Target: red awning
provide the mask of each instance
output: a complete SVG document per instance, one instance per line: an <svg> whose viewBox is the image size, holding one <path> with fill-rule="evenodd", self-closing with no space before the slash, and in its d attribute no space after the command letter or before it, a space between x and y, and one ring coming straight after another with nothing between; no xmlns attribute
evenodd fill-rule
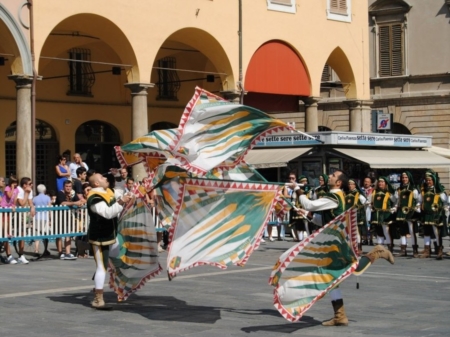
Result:
<svg viewBox="0 0 450 337"><path fill-rule="evenodd" d="M271 41L263 45L256 51L251 60L246 74L244 87L246 91L251 92L274 94L304 96L310 96L310 82L305 68L299 56L287 45L279 41Z"/></svg>

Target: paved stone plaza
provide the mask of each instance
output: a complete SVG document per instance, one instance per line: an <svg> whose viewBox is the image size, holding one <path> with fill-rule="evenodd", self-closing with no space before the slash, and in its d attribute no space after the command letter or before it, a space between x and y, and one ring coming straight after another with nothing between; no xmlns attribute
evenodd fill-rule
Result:
<svg viewBox="0 0 450 337"><path fill-rule="evenodd" d="M274 242L264 244L254 253L244 268L232 267L224 271L210 267L198 267L181 274L174 280L168 281L165 272L123 303L116 303L114 293L109 290L105 296L107 301L114 304L114 312L97 311L90 308L93 284L94 261L90 259L79 259L75 261L62 261L55 259L32 262L28 265L0 265L0 336L50 337L93 336L161 336L346 336L450 336L450 321L448 314L450 299L450 256L441 261L426 259L398 258L394 266L381 259L359 278L360 289L356 291L356 276L351 276L341 287L350 323L348 327L322 327L320 323L332 316L332 308L328 296L317 302L298 323L291 323L282 318L272 303L272 289L267 283L270 271L278 256L291 246L292 242ZM166 253L162 253L161 260L164 268ZM449 251L449 241L445 240L445 251Z"/></svg>

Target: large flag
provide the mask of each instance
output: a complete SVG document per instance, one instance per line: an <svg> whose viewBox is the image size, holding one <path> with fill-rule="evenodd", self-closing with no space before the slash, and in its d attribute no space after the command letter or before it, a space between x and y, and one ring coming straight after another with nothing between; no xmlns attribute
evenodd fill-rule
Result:
<svg viewBox="0 0 450 337"><path fill-rule="evenodd" d="M278 186L273 184L265 183L231 182L205 179L184 178L179 180L179 193L173 221L170 231L171 242L167 260L167 268L170 278L182 271L200 265L212 265L224 269L230 264L243 266L250 255L259 245L266 224L270 217L273 206L280 193Z"/></svg>
<svg viewBox="0 0 450 337"><path fill-rule="evenodd" d="M214 168L226 165L231 169L242 161L247 153L261 137L279 131L295 131L292 127L280 120L276 119L257 109L229 102L202 89L197 87L194 96L188 104L182 116L178 130L177 140L171 152L189 171L202 175Z"/></svg>
<svg viewBox="0 0 450 337"><path fill-rule="evenodd" d="M339 216L319 230L281 255L271 274L269 284L274 286L274 304L284 318L293 322L298 321L307 310L330 290L335 287L350 275L358 267L358 260L356 255L357 245L356 240L357 234L356 209L352 208Z"/></svg>
<svg viewBox="0 0 450 337"><path fill-rule="evenodd" d="M111 246L109 255L110 277L110 286L116 293L119 301L125 300L134 292L142 287L146 282L160 273L163 270L158 261L158 249L155 228L151 212L141 194L134 205L125 209L119 221L116 239L116 243Z"/></svg>

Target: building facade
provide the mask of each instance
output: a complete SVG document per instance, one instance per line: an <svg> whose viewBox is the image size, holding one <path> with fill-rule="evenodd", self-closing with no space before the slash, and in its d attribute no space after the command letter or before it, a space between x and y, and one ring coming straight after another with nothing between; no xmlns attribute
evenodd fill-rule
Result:
<svg viewBox="0 0 450 337"><path fill-rule="evenodd" d="M299 130L317 131L321 124L330 128L362 132L370 130L369 36L367 1L343 0L234 0L160 0L133 2L122 0L81 0L63 3L57 0L35 1L0 0L0 175L16 174L20 177L33 175L33 152L36 164L35 174L37 183L53 184L56 155L65 151L80 152L90 166L102 172L116 165L113 146L123 144L154 129L177 126L184 107L198 86L232 100L240 100L296 125ZM345 107L336 114L317 110L322 95L321 82L325 64L330 66L341 82L344 97L338 102ZM144 174L141 167L133 173L139 176Z"/></svg>

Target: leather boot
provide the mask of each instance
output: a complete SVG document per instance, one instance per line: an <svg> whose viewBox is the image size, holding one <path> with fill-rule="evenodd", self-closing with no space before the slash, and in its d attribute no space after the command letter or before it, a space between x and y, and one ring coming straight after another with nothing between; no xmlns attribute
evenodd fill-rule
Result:
<svg viewBox="0 0 450 337"><path fill-rule="evenodd" d="M438 255L439 246L438 246L437 242L433 242L434 247L434 251L433 254ZM431 255L431 252L430 253Z"/></svg>
<svg viewBox="0 0 450 337"><path fill-rule="evenodd" d="M112 308L112 307L105 304L103 297L103 289L95 289L95 295L94 299L91 303L91 306L96 309L99 310L111 310Z"/></svg>
<svg viewBox="0 0 450 337"><path fill-rule="evenodd" d="M429 245L428 245L424 247L424 250L422 254L419 254L419 258L429 258L431 254L431 250Z"/></svg>
<svg viewBox="0 0 450 337"><path fill-rule="evenodd" d="M330 320L322 322L323 327L324 326L347 326L348 324L348 319L345 312L343 301L342 299L338 299L340 300L332 301L332 303L334 311L334 317Z"/></svg>
<svg viewBox="0 0 450 337"><path fill-rule="evenodd" d="M414 245L412 246L413 248L413 257L417 258L419 255L418 249L418 245Z"/></svg>
<svg viewBox="0 0 450 337"><path fill-rule="evenodd" d="M387 245L390 252L393 253L394 245L392 242L391 244L389 244Z"/></svg>
<svg viewBox="0 0 450 337"><path fill-rule="evenodd" d="M407 256L407 250L406 252L407 246L405 245L401 245L400 247L400 251L397 255L396 253L396 256L405 257Z"/></svg>
<svg viewBox="0 0 450 337"><path fill-rule="evenodd" d="M376 245L369 253L365 255L366 257L370 259L371 263L374 263L374 261L380 258L382 258L388 261L392 264L394 264L394 258L391 252L384 247L380 245Z"/></svg>
<svg viewBox="0 0 450 337"><path fill-rule="evenodd" d="M442 245L438 247L438 251L436 259L438 260L442 260L443 258L443 247Z"/></svg>

